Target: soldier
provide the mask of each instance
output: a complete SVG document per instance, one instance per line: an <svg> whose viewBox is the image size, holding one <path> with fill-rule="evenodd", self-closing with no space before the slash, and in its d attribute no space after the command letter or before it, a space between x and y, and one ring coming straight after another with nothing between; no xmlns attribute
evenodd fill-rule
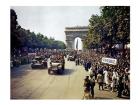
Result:
<svg viewBox="0 0 140 105"><path fill-rule="evenodd" d="M87 59L86 61L85 59L84 63L84 67L87 72L88 70Z"/></svg>
<svg viewBox="0 0 140 105"><path fill-rule="evenodd" d="M90 76L90 93L92 98L94 98L94 93L95 81L95 76Z"/></svg>
<svg viewBox="0 0 140 105"><path fill-rule="evenodd" d="M119 78L118 85L118 93L117 97L121 97L122 96L122 92L124 88L123 79L123 73L121 73Z"/></svg>
<svg viewBox="0 0 140 105"><path fill-rule="evenodd" d="M103 75L100 73L98 73L97 77L97 81L99 85L99 91L101 86L103 91L104 90L103 87Z"/></svg>

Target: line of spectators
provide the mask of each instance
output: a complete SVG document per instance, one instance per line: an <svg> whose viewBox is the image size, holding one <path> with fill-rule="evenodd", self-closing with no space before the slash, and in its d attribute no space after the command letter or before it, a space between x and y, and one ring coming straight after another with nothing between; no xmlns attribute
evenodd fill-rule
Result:
<svg viewBox="0 0 140 105"><path fill-rule="evenodd" d="M80 61L78 61L83 63L80 63L84 66L85 70L89 72L89 76L94 76L99 86L99 90L102 90L107 89L112 92L117 92L118 94L117 96L119 97L126 96L130 97L130 56L129 49L128 49L124 51L118 51L118 53L114 53L116 54L112 56L116 59L117 59L117 65L113 65L105 64L101 62L102 57L113 57L108 55L110 54L104 54L97 52L96 52L93 50L88 51L81 54L80 59L79 57Z"/></svg>

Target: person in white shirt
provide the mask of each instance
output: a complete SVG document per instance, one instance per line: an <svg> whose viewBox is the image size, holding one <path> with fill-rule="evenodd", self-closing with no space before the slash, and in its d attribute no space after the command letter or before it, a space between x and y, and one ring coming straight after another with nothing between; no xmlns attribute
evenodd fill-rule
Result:
<svg viewBox="0 0 140 105"><path fill-rule="evenodd" d="M114 91L115 87L117 84L118 73L114 70L113 72L112 79L111 87L112 89L112 93Z"/></svg>
<svg viewBox="0 0 140 105"><path fill-rule="evenodd" d="M103 71L104 77L104 82L107 87L109 84L108 71L106 70Z"/></svg>
<svg viewBox="0 0 140 105"><path fill-rule="evenodd" d="M91 66L89 70L88 73L89 71L89 76L94 74L93 73L92 67Z"/></svg>

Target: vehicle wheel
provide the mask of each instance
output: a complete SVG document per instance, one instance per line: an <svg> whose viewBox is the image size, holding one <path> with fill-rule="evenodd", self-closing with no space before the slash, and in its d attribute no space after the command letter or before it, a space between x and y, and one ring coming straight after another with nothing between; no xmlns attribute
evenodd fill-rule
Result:
<svg viewBox="0 0 140 105"><path fill-rule="evenodd" d="M31 66L32 69L35 69L33 68L35 67Z"/></svg>
<svg viewBox="0 0 140 105"><path fill-rule="evenodd" d="M62 74L62 69L59 69L57 72L57 74Z"/></svg>
<svg viewBox="0 0 140 105"><path fill-rule="evenodd" d="M51 74L51 72L48 68L48 74Z"/></svg>

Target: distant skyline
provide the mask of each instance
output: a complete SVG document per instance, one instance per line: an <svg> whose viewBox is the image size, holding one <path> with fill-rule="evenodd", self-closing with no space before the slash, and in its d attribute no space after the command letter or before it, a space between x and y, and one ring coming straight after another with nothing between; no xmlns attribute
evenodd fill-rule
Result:
<svg viewBox="0 0 140 105"><path fill-rule="evenodd" d="M99 6L12 6L11 9L14 9L17 15L17 19L18 23L21 27L25 29L29 29L31 32L40 33L48 37L48 38L52 37L58 40L65 42L66 39L64 31L65 31L65 27L80 26L86 26L89 24L89 20L92 14L93 15L100 15L100 11Z"/></svg>

